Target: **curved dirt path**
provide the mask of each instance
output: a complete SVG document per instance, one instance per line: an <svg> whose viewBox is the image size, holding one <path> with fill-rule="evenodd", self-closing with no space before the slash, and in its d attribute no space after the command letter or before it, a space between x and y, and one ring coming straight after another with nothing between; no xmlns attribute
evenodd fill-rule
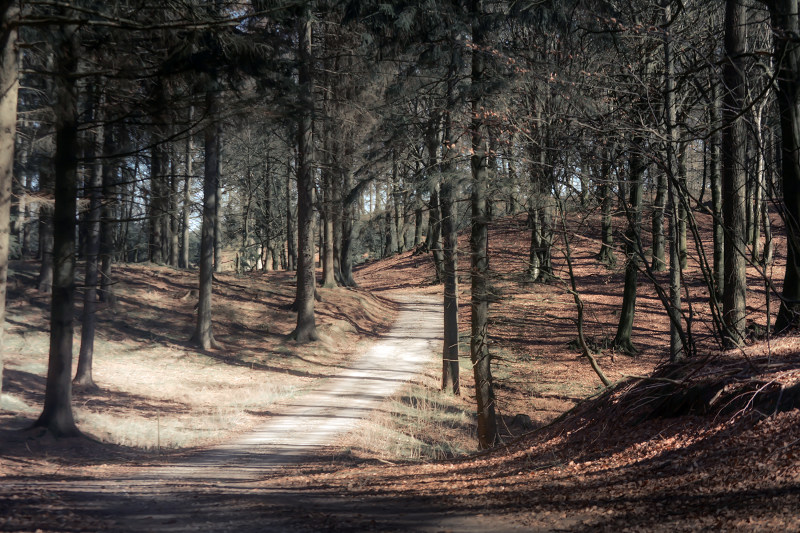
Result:
<svg viewBox="0 0 800 533"><path fill-rule="evenodd" d="M417 374L441 350L442 313L439 296L408 294L394 296L401 309L393 329L337 376L324 380L286 405L264 425L238 439L177 461L153 466L125 467L122 473L110 471L101 477L91 474L80 478L58 479L27 479L19 488L42 490L58 501L90 531L230 531L240 533L246 531L486 531L488 524L473 516L455 516L431 503L387 496L368 501L337 494L324 485L287 488L281 479L287 474L324 468L330 471L330 457L317 451L334 444L340 435L353 430L389 396Z"/></svg>
<svg viewBox="0 0 800 533"><path fill-rule="evenodd" d="M265 470L300 462L322 447L333 445L339 436L354 429L360 420L366 418L389 396L420 372L421 368L434 357L442 342L442 310L438 298L425 295L395 296L400 308L399 316L390 332L342 372L292 400L266 424L236 440L191 457L183 462L168 465L149 474L157 478L201 479L211 481L256 479Z"/></svg>
<svg viewBox="0 0 800 533"><path fill-rule="evenodd" d="M496 516L483 515L476 509L455 511L446 502L417 499L395 493L363 498L339 494L323 483L287 487L283 476L336 469L328 454L314 453L335 443L339 436L353 429L379 407L382 401L418 373L440 351L442 322L440 297L430 295L393 295L400 306L399 316L391 331L337 376L325 380L291 402L267 423L241 438L175 462L151 466L125 467L123 475L114 469L101 476L25 480L18 488L42 491L82 525L68 530L128 532L185 532L196 531L237 532L402 531L426 532L452 531L465 533L517 531L521 528Z"/></svg>

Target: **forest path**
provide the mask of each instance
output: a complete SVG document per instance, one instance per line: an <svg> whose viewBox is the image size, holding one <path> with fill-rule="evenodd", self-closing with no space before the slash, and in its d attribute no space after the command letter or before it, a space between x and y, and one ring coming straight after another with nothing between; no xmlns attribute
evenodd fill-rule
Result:
<svg viewBox="0 0 800 533"><path fill-rule="evenodd" d="M327 379L285 406L262 427L236 440L174 462L125 468L124 473L110 471L101 477L90 475L82 478L37 480L35 489L46 491L70 513L79 515L90 531L149 531L172 532L200 531L263 532L288 531L448 531L471 532L516 530L514 526L498 528L498 520L473 510L452 510L446 503L391 493L358 497L341 495L319 479L301 477L337 470L329 455L315 453L335 443L340 434L356 429L359 422L377 409L383 400L420 372L424 365L435 358L441 347L442 311L439 296L406 293L391 295L401 308L393 329L339 375ZM308 484L298 486L297 478L308 479ZM294 482L287 484L287 476L294 476ZM369 485L368 477L360 482Z"/></svg>
<svg viewBox="0 0 800 533"><path fill-rule="evenodd" d="M323 380L313 388L285 404L266 424L233 441L193 456L183 462L167 465L151 473L160 479L183 479L239 482L257 478L265 468L274 468L304 461L318 449L335 444L337 438L355 427L361 419L367 418L385 399L418 374L440 349L442 341L442 310L438 298L415 294L395 297L400 312L392 329L347 368L337 375Z"/></svg>

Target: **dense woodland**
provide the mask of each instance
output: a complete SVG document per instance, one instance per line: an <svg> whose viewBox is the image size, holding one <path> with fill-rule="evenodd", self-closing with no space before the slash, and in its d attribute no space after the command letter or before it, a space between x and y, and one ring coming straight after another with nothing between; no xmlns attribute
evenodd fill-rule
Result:
<svg viewBox="0 0 800 533"><path fill-rule="evenodd" d="M488 322L488 307L504 305L493 286L486 230L497 218L526 212L530 232L529 259L521 283L563 282L575 298L578 332L582 326L580 287L571 269L571 244L587 226L600 227L596 260L611 267L624 263L624 296L612 348L633 355L637 285L654 282L670 324L669 360L676 364L696 356L699 348L740 346L755 322L766 336L796 328L800 303L800 23L797 0L595 0L374 2L370 0L286 2L276 1L61 2L1 1L0 108L0 260L3 301L9 259L39 259L39 290L52 294L49 366L45 404L37 424L57 435L77 435L70 408L72 382L90 385L97 300L114 304L114 263L146 261L199 272L197 323L192 341L204 349L214 349L212 294L214 271L297 270L295 341L315 342L315 287L354 286L353 267L360 262L412 250L434 262L445 308L441 387L459 393L458 283L470 283L471 307L470 355L475 375L479 445L490 448L497 442ZM778 316L747 316L747 266L758 268ZM74 304L83 298L78 374L71 376ZM697 268L708 297L694 302L683 273ZM711 334L698 340L694 307L709 307ZM605 385L610 385L580 332L580 348ZM706 236L695 217L711 216L714 229ZM469 249L458 249L457 232L470 232ZM787 250L774 250L775 232L786 234ZM786 269L769 268L777 254L786 257ZM565 271L552 268L556 252L566 259Z"/></svg>

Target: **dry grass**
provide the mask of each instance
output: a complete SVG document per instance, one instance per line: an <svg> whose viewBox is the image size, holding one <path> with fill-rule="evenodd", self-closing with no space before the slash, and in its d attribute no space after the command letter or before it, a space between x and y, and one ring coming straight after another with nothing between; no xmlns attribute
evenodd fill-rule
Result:
<svg viewBox="0 0 800 533"><path fill-rule="evenodd" d="M474 407L467 397L451 395L440 390L440 362L433 362L426 367L418 379L405 385L401 390L386 400L371 418L362 422L359 428L341 439L338 445L338 454L363 459L377 459L389 461L428 461L450 458L475 451L477 447ZM470 369L461 367L462 375Z"/></svg>

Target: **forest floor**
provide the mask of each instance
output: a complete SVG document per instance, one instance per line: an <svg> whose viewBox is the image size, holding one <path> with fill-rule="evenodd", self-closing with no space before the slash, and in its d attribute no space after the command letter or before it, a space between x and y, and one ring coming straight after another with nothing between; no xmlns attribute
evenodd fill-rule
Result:
<svg viewBox="0 0 800 533"><path fill-rule="evenodd" d="M575 305L568 292L563 247L556 246L554 282L528 284L523 277L529 233L521 216L496 221L490 235L493 285L498 301L492 306L490 330L503 446L487 454L475 451L471 370L467 356L462 361L462 396L453 398L438 391L438 363L422 365L422 374L383 403L353 431L301 462L223 487L218 481L174 479L154 492L148 473L267 422L293 401L348 366L389 328L399 309L395 302L412 294L440 298L429 255L402 254L362 266L356 276L364 290L326 290L318 307L325 341L303 348L284 338L292 329L291 276L278 272L252 276L219 275L215 304L217 335L226 349L202 354L185 343L191 333L194 275L152 265L120 268L119 305L103 314L95 374L100 390L75 392L75 404L80 427L101 441L54 442L17 429L31 423L41 405L46 347L46 299L33 291L33 264L14 265L10 295L3 405L0 415L0 530L110 530L135 500L178 502L183 511L150 516L149 527L172 532L207 519L207 529L345 531L503 531L799 530L800 526L800 342L797 336L755 340L734 353L716 350L700 271L691 260L686 275L698 352L692 363L679 368L667 366L667 322L653 284L641 277L634 341L640 351L634 358L610 350L622 292L622 266L608 269L593 260L599 244L591 237L571 241L576 280L586 308L586 329L600 365L616 386L607 392L575 346ZM764 328L777 310L755 268L749 268L748 321ZM462 354L468 354L468 268L465 254L460 265ZM774 271L782 271L781 242L777 238ZM120 494L118 479L135 480ZM655 280L666 281L666 273L653 273Z"/></svg>

